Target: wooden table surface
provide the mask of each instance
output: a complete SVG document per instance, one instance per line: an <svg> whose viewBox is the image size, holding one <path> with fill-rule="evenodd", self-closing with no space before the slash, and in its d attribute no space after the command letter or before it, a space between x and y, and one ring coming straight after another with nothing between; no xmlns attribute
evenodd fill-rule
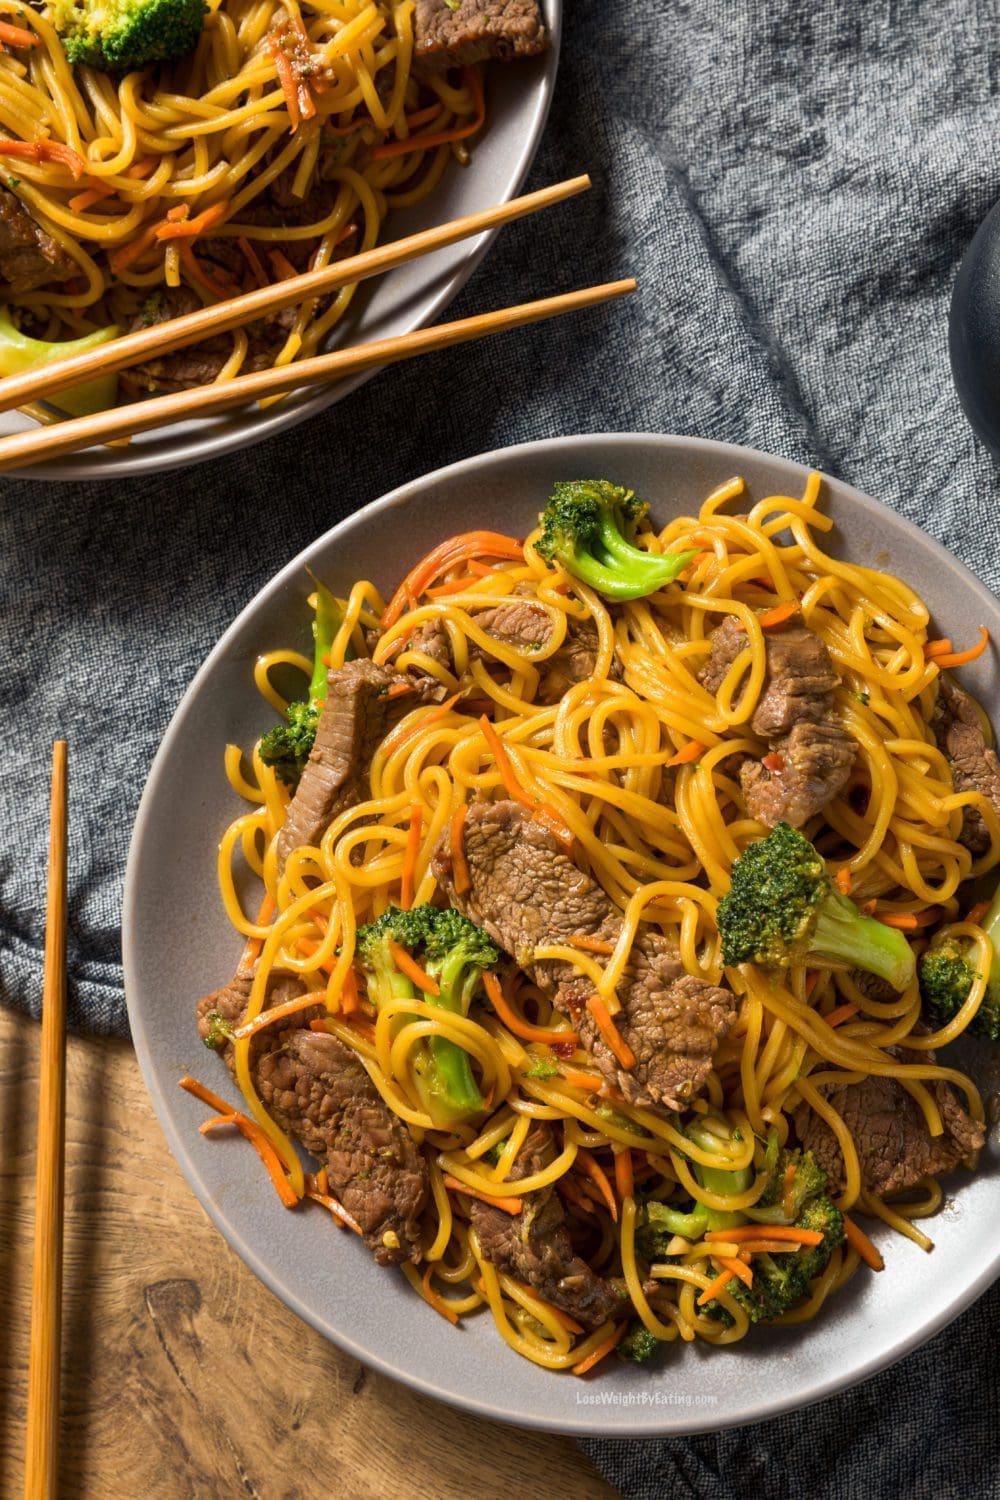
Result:
<svg viewBox="0 0 1000 1500"><path fill-rule="evenodd" d="M601 1481L572 1442L465 1416L367 1371L292 1315L239 1261L203 1213L168 1152L129 1045L102 1039L71 1039L68 1048L67 1181L63 1334L63 1413L60 1494L75 1500L247 1500L308 1500L333 1494L352 1500L432 1496L437 1500L501 1500L528 1492L549 1500L614 1500L614 1492ZM4 1308L0 1327L0 1496L20 1497L28 1350L38 1026L10 1012L0 1010L0 1271Z"/></svg>

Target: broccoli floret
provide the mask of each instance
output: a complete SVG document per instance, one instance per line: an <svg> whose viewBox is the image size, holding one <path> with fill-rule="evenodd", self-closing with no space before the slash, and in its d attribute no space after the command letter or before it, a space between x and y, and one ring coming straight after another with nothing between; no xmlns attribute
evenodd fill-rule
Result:
<svg viewBox="0 0 1000 1500"><path fill-rule="evenodd" d="M790 1224L796 1221L806 1202L825 1191L826 1174L815 1161L812 1152L795 1149L781 1149L774 1152L772 1161L764 1160L769 1172L768 1184L757 1203L745 1211L748 1218L756 1222L776 1224ZM794 1170L786 1189L785 1179L791 1166Z"/></svg>
<svg viewBox="0 0 1000 1500"><path fill-rule="evenodd" d="M23 333L12 323L4 310L0 310L0 377L10 376L34 369L89 351L116 338L120 330L116 325L103 328L75 340L53 341L35 339ZM117 397L117 374L112 373L54 393L49 403L75 416L89 415L114 407Z"/></svg>
<svg viewBox="0 0 1000 1500"><path fill-rule="evenodd" d="M788 1253L773 1255L762 1253L753 1256L750 1263L753 1276L752 1285L748 1287L736 1279L730 1281L726 1291L746 1311L752 1322L765 1321L778 1317L808 1292L810 1282L823 1271L832 1253L845 1239L842 1215L825 1193L821 1192L806 1201L795 1222L798 1227L820 1232L823 1236L822 1242Z"/></svg>
<svg viewBox="0 0 1000 1500"><path fill-rule="evenodd" d="M641 1209L637 1220L636 1243L640 1253L649 1261L661 1259L667 1254L666 1246L676 1234L693 1241L700 1239L706 1230L732 1228L745 1222L747 1216L739 1211L714 1210L699 1202L692 1202L690 1210L681 1210L650 1199ZM700 1186L711 1192L722 1195L733 1195L746 1192L753 1183L753 1168L747 1167L735 1172L724 1168L709 1167L695 1161L693 1165L694 1175ZM684 1132L696 1145L707 1151L719 1148L719 1137L697 1124L690 1124ZM740 1134L734 1131L729 1138L734 1145L740 1142Z"/></svg>
<svg viewBox="0 0 1000 1500"><path fill-rule="evenodd" d="M636 1363L645 1363L654 1356L661 1342L641 1322L637 1321L632 1324L628 1335L617 1345L616 1352L619 1358Z"/></svg>
<svg viewBox="0 0 1000 1500"><path fill-rule="evenodd" d="M919 966L920 989L924 1012L936 1028L946 1025L964 1005L977 974L973 961L975 947L966 941L946 936L934 943L922 956ZM981 924L992 946L993 956L983 1000L967 1031L995 1042L1000 1042L1000 910L999 889Z"/></svg>
<svg viewBox="0 0 1000 1500"><path fill-rule="evenodd" d="M551 566L556 562L608 599L620 601L645 597L673 581L697 553L689 551L658 556L639 549L630 540L637 524L649 509L629 491L606 480L581 480L556 484L551 498L541 516L542 534L536 550Z"/></svg>
<svg viewBox="0 0 1000 1500"><path fill-rule="evenodd" d="M60 34L67 59L75 66L86 65L105 71L120 73L140 68L151 62L172 60L192 52L197 45L209 9L203 0L52 0L51 13L53 23Z"/></svg>
<svg viewBox="0 0 1000 1500"><path fill-rule="evenodd" d="M540 1056L534 1058L524 1073L525 1078L540 1080L549 1079L559 1074L559 1066L550 1058Z"/></svg>
<svg viewBox="0 0 1000 1500"><path fill-rule="evenodd" d="M210 1049L217 1050L232 1038L234 1027L219 1010L214 1010L207 1013L206 1020L208 1024L208 1028L203 1038L204 1045Z"/></svg>
<svg viewBox="0 0 1000 1500"><path fill-rule="evenodd" d="M437 995L423 990L421 999L462 1016L467 1014L485 969L494 967L500 960L500 951L484 931L452 909L441 910L428 904L405 911L390 906L381 917L357 930L356 954L367 975L369 998L377 1008L394 998L413 999L419 994L413 980L397 967L392 947L394 943L411 955L440 991ZM473 1075L468 1053L447 1038L431 1036L413 1049L413 1072L422 1104L437 1126L447 1128L484 1110L484 1100Z"/></svg>
<svg viewBox="0 0 1000 1500"><path fill-rule="evenodd" d="M261 738L258 749L262 760L272 766L280 779L293 787L297 785L314 744L321 706L326 697L327 661L332 644L343 620L343 611L340 602L317 580L313 577L315 608L312 632L314 641L313 668L308 700L296 700L288 704L285 723L276 726Z"/></svg>
<svg viewBox="0 0 1000 1500"><path fill-rule="evenodd" d="M915 956L902 933L860 913L855 905L835 889L820 855L802 833L781 822L766 837L751 844L733 866L731 892L719 903L717 919L722 941L722 959L727 966L748 962L775 969L806 962L810 956L839 960L883 978L897 990L904 990L915 974Z"/></svg>

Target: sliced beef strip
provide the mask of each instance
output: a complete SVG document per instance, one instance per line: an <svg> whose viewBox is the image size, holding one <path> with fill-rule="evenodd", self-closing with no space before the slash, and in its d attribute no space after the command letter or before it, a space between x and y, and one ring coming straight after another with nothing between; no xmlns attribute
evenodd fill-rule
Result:
<svg viewBox="0 0 1000 1500"><path fill-rule="evenodd" d="M948 675L942 674L939 679L938 692L932 722L938 745L951 764L956 790L982 792L1000 815L1000 760L987 744L981 719L973 701ZM989 846L990 836L981 813L976 808L965 808L963 814L960 841L975 855L983 854Z"/></svg>
<svg viewBox="0 0 1000 1500"><path fill-rule="evenodd" d="M214 381L234 350L231 336L223 334L202 341L195 345L156 357L134 367L126 375L127 382L145 391L177 392ZM143 311L133 319L128 331L132 332L199 310L203 304L195 292L186 285L175 288L163 288L148 300ZM250 373L270 367L285 338L285 331L276 323L255 325L249 334L249 349L240 373Z"/></svg>
<svg viewBox="0 0 1000 1500"><path fill-rule="evenodd" d="M421 65L438 69L466 66L488 59L510 59L534 56L547 49L548 40L537 0L460 0L456 6L448 0L417 0L414 20L415 30L414 58Z"/></svg>
<svg viewBox="0 0 1000 1500"><path fill-rule="evenodd" d="M782 758L781 769L771 771L762 763L746 759L739 770L741 783L749 814L769 827L783 821L799 829L845 786L855 762L856 746L840 722L834 695L839 682L826 645L804 624L793 622L765 635L767 666L764 687L750 724L754 734L768 741L771 753ZM729 615L713 635L711 655L698 676L703 686L716 693L730 667L748 643L735 618Z"/></svg>
<svg viewBox="0 0 1000 1500"><path fill-rule="evenodd" d="M381 1265L422 1258L420 1217L429 1195L426 1165L408 1130L385 1104L357 1056L337 1039L302 1025L311 1012L296 1014L287 1025L267 1028L251 1043L251 1071L258 1094L276 1121L326 1167L332 1190L361 1227L367 1245ZM198 1026L203 1039L208 1035L214 1011L234 1026L243 1018L253 981L253 968L242 967L228 985L204 998L198 1005ZM303 991L296 976L277 974L269 987L267 1001L269 1008ZM230 1066L232 1047L219 1043Z"/></svg>
<svg viewBox="0 0 1000 1500"><path fill-rule="evenodd" d="M930 1085L945 1128L940 1137L931 1137L920 1107L896 1078L873 1076L842 1088L821 1090L832 1107L841 1115L855 1141L864 1185L881 1196L913 1187L924 1175L942 1175L952 1170L964 1157L981 1148L986 1137L983 1127L968 1116L954 1091L944 1080ZM812 1151L819 1165L827 1172L830 1192L839 1193L844 1187L844 1163L838 1141L829 1126L807 1106L800 1103L792 1117L802 1146ZM933 1054L899 1051L898 1056L901 1062L933 1061Z"/></svg>
<svg viewBox="0 0 1000 1500"><path fill-rule="evenodd" d="M443 840L434 856L434 873L454 906L486 929L572 1021L582 1042L611 1084L630 1102L656 1109L680 1109L699 1093L709 1073L717 1046L727 1033L736 1013L732 993L686 973L678 956L658 933L644 929L637 937L617 991L622 1008L614 1022L636 1059L634 1069L623 1069L599 1032L585 1004L592 990L571 965L533 958L536 948L585 935L614 943L621 929L621 918L607 894L566 855L553 834L516 802L472 803L463 828L464 850L471 882L467 892L455 892L449 839Z"/></svg>
<svg viewBox="0 0 1000 1500"><path fill-rule="evenodd" d="M616 1289L575 1253L565 1223L561 1201L553 1188L544 1188L527 1195L522 1212L513 1216L478 1200L470 1200L470 1213L483 1257L501 1271L530 1285L541 1297L580 1322L586 1329L594 1330L622 1309L623 1301ZM539 1171L555 1156L555 1146L550 1127L538 1122L529 1133L506 1181L510 1184Z"/></svg>
<svg viewBox="0 0 1000 1500"><path fill-rule="evenodd" d="M80 267L34 219L15 194L0 186L0 282L4 291L19 295L45 285L63 283L80 274Z"/></svg>
<svg viewBox="0 0 1000 1500"><path fill-rule="evenodd" d="M553 655L536 663L540 676L537 698L538 704L556 704L570 687L593 676L599 646L597 628L590 618L579 620L569 617L563 642ZM475 614L474 619L479 628L500 643L529 653L545 645L550 638L551 624L547 611L538 603L525 599L509 601ZM418 627L405 648L420 651L450 670L454 669L448 632L440 619L430 619ZM476 643L470 642L469 659L481 659L485 654ZM612 663L612 676L621 675L618 662Z"/></svg>

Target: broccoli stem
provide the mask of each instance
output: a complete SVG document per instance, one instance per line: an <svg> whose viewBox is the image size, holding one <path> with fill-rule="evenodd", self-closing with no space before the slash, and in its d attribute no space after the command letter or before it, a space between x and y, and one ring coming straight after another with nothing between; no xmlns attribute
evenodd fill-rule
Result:
<svg viewBox="0 0 1000 1500"><path fill-rule="evenodd" d="M434 1066L427 1082L440 1109L451 1116L467 1115L484 1109L483 1097L475 1081L468 1054L460 1047L446 1038L432 1037L429 1041L429 1050ZM468 959L459 949L455 955L444 960L438 978L440 993L437 997L425 995L428 1002L457 1014L466 1015L478 975L478 969L468 973Z"/></svg>
<svg viewBox="0 0 1000 1500"><path fill-rule="evenodd" d="M343 622L343 611L341 605L325 586L314 578L316 599L315 616L312 626L314 641L314 654L313 671L309 689L310 702L321 703L325 701L327 694L328 659L335 637Z"/></svg>
<svg viewBox="0 0 1000 1500"><path fill-rule="evenodd" d="M883 978L897 990L904 991L915 975L915 961L913 952L903 933L873 918L862 915L851 901L834 890L824 896L818 907L817 920L809 941L809 952L843 961Z"/></svg>

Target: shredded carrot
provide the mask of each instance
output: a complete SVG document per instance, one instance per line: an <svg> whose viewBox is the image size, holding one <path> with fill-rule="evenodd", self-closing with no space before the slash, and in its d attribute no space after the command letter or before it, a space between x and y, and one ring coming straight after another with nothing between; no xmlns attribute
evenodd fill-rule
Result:
<svg viewBox="0 0 1000 1500"><path fill-rule="evenodd" d="M924 654L926 659L936 655L945 654L950 654L953 650L953 644L951 638L939 638L925 643L924 648Z"/></svg>
<svg viewBox="0 0 1000 1500"><path fill-rule="evenodd" d="M383 742L382 749L385 755L394 754L425 729L447 715L462 695L461 690L424 715L414 724L403 730L398 728L390 733Z"/></svg>
<svg viewBox="0 0 1000 1500"><path fill-rule="evenodd" d="M282 47L280 37L273 35L269 39L268 48L274 60L279 83L285 98L292 132L296 132L302 117L300 109L300 89L290 59Z"/></svg>
<svg viewBox="0 0 1000 1500"><path fill-rule="evenodd" d="M858 1007L850 1003L844 1003L829 1012L824 1018L828 1026L835 1028L851 1018L858 1013Z"/></svg>
<svg viewBox="0 0 1000 1500"><path fill-rule="evenodd" d="M259 287L265 287L270 283L258 256L249 240L243 236L238 236L237 245L247 261L254 279Z"/></svg>
<svg viewBox="0 0 1000 1500"><path fill-rule="evenodd" d="M347 1018L353 1015L360 1009L360 998L357 973L352 965L347 971L339 997L340 1013Z"/></svg>
<svg viewBox="0 0 1000 1500"><path fill-rule="evenodd" d="M585 935L569 937L566 944L584 951L598 954L609 955L614 952L614 945L603 940Z"/></svg>
<svg viewBox="0 0 1000 1500"><path fill-rule="evenodd" d="M989 632L985 626L980 626L980 639L976 645L963 651L955 652L950 651L930 654L925 646L925 656L929 655L929 659L940 668L952 668L964 665L976 660L985 652L990 640ZM941 644L950 646L950 641Z"/></svg>
<svg viewBox="0 0 1000 1500"><path fill-rule="evenodd" d="M631 1148L625 1147L614 1152L615 1183L618 1195L621 1202L634 1195L634 1176L632 1162Z"/></svg>
<svg viewBox="0 0 1000 1500"><path fill-rule="evenodd" d="M427 1267L421 1282L425 1299L433 1309L454 1326L458 1324L460 1318L444 1301L442 1297L432 1288L431 1283L435 1268L434 1263L430 1263Z"/></svg>
<svg viewBox="0 0 1000 1500"><path fill-rule="evenodd" d="M916 912L889 912L881 913L876 910L876 917L882 924L895 929L905 931L915 931L934 924L940 916L940 907L928 907Z"/></svg>
<svg viewBox="0 0 1000 1500"><path fill-rule="evenodd" d="M575 1033L569 1029L545 1028L533 1025L522 1018L515 1012L504 995L499 979L494 972L487 970L482 975L483 983L494 1011L510 1032L524 1040L544 1043L577 1044L578 1039Z"/></svg>
<svg viewBox="0 0 1000 1500"><path fill-rule="evenodd" d="M787 1219L792 1219L794 1215L794 1204L792 1193L796 1171L796 1166L794 1162L790 1162L786 1168L782 1182L781 1200L782 1204L782 1212Z"/></svg>
<svg viewBox="0 0 1000 1500"><path fill-rule="evenodd" d="M140 159L127 168L122 175L130 179L141 179L147 176L158 165L161 158L155 155L150 155Z"/></svg>
<svg viewBox="0 0 1000 1500"><path fill-rule="evenodd" d="M579 1182L569 1177L564 1177L559 1180L557 1186L559 1193L563 1197L582 1213L589 1217L596 1217L596 1211L592 1202L582 1191Z"/></svg>
<svg viewBox="0 0 1000 1500"><path fill-rule="evenodd" d="M965 920L972 925L979 925L989 910L989 903L986 901L981 901L976 903L971 907L966 915Z"/></svg>
<svg viewBox="0 0 1000 1500"><path fill-rule="evenodd" d="M845 896L849 896L851 892L853 884L853 876L849 866L842 866L836 873L834 877L834 883L838 891Z"/></svg>
<svg viewBox="0 0 1000 1500"><path fill-rule="evenodd" d="M460 896L471 888L471 878L464 850L464 826L468 811L468 804L463 802L455 811L450 824L449 844L452 864L452 879L455 892Z"/></svg>
<svg viewBox="0 0 1000 1500"><path fill-rule="evenodd" d="M67 205L72 212L77 213L83 212L88 208L99 202L116 195L116 189L106 185L85 190L70 198Z"/></svg>
<svg viewBox="0 0 1000 1500"><path fill-rule="evenodd" d="M574 1165L595 1184L614 1222L618 1222L618 1204L609 1179L604 1169L594 1156L587 1150L580 1148L575 1159Z"/></svg>
<svg viewBox="0 0 1000 1500"><path fill-rule="evenodd" d="M799 611L799 602L796 598L784 602L758 616L758 623L762 630L779 627L793 617Z"/></svg>
<svg viewBox="0 0 1000 1500"><path fill-rule="evenodd" d="M190 218L190 206L186 203L182 203L171 208L166 215L166 219L170 224L174 224L182 222Z"/></svg>
<svg viewBox="0 0 1000 1500"><path fill-rule="evenodd" d="M259 937L254 936L248 938L241 956L239 968L246 969L252 967L260 952L264 941ZM263 926L269 924L275 910L275 900L268 892L262 900L257 914L255 926Z"/></svg>
<svg viewBox="0 0 1000 1500"><path fill-rule="evenodd" d="M401 615L435 578L456 564L480 555L519 561L523 561L523 546L510 537L484 529L452 536L432 549L404 578L383 614L381 621L383 629L389 629Z"/></svg>
<svg viewBox="0 0 1000 1500"><path fill-rule="evenodd" d="M298 1200L288 1180L276 1151L266 1135L257 1124L239 1111L234 1111L230 1105L189 1075L185 1075L179 1081L181 1087L217 1112L217 1116L202 1123L199 1128L204 1134L219 1124L234 1124L254 1146L264 1163L280 1198L286 1207L295 1207Z"/></svg>
<svg viewBox="0 0 1000 1500"><path fill-rule="evenodd" d="M220 301L226 301L234 295L234 289L226 285L209 274L197 259L193 247L182 240L179 244L179 253L182 264L190 277L203 286Z"/></svg>
<svg viewBox="0 0 1000 1500"><path fill-rule="evenodd" d="M405 910L409 910L413 904L416 859L419 853L423 827L423 808L418 802L411 806L409 827L401 876L401 884L400 905Z"/></svg>
<svg viewBox="0 0 1000 1500"><path fill-rule="evenodd" d="M315 1191L308 1191L306 1196L324 1206L331 1214L338 1226L348 1227L360 1236L364 1236L362 1228L337 1199L325 1192Z"/></svg>
<svg viewBox="0 0 1000 1500"><path fill-rule="evenodd" d="M620 1034L603 1000L596 993L587 1000L587 1008L606 1043L624 1070L630 1070L636 1066L636 1057Z"/></svg>
<svg viewBox="0 0 1000 1500"><path fill-rule="evenodd" d="M436 103L405 117L408 128L414 130L436 118L443 112L443 107L440 103Z"/></svg>
<svg viewBox="0 0 1000 1500"><path fill-rule="evenodd" d="M416 690L414 684L404 681L396 681L390 685L386 693L386 697L389 701L393 701L405 696L413 694ZM328 656L323 659L328 666L329 661Z"/></svg>
<svg viewBox="0 0 1000 1500"><path fill-rule="evenodd" d="M268 251L268 258L275 273L279 280L287 280L300 274L284 252L278 249Z"/></svg>
<svg viewBox="0 0 1000 1500"><path fill-rule="evenodd" d="M108 260L112 269L117 272L125 270L141 257L155 242L157 223L149 224L128 243L109 253Z"/></svg>
<svg viewBox="0 0 1000 1500"><path fill-rule="evenodd" d="M572 1374L580 1376L591 1370L602 1360L613 1351L624 1336L628 1324L622 1324L614 1327L607 1339L599 1345L587 1356L571 1367Z"/></svg>
<svg viewBox="0 0 1000 1500"><path fill-rule="evenodd" d="M725 1269L742 1281L748 1287L752 1286L753 1278L753 1271L744 1260L724 1255L719 1255L715 1258Z"/></svg>
<svg viewBox="0 0 1000 1500"><path fill-rule="evenodd" d="M490 1195L470 1186L449 1174L444 1174L443 1179L444 1185L449 1189L478 1199L513 1216L521 1212L523 1205L523 1200L516 1197L503 1197Z"/></svg>
<svg viewBox="0 0 1000 1500"><path fill-rule="evenodd" d="M480 728L493 755L504 786L511 798L528 808L539 822L543 824L567 849L571 848L574 841L572 832L550 805L544 802L535 794L521 786L517 779L507 751L494 727L486 716L482 715L479 720Z"/></svg>
<svg viewBox="0 0 1000 1500"><path fill-rule="evenodd" d="M35 33L28 29L19 27L9 23L0 21L0 43L13 47L34 47L40 44L41 38Z"/></svg>
<svg viewBox="0 0 1000 1500"><path fill-rule="evenodd" d="M79 181L86 171L86 162L76 151L62 143L46 139L28 142L0 139L0 156L10 156L39 163L44 162L56 162L69 170L75 181Z"/></svg>
<svg viewBox="0 0 1000 1500"><path fill-rule="evenodd" d="M319 991L295 997L281 1004L263 1012L252 1020L243 1024L233 1032L233 1039L238 1040L255 1035L260 1031L288 1016L325 1002L325 992Z"/></svg>
<svg viewBox="0 0 1000 1500"><path fill-rule="evenodd" d="M723 1230L708 1230L703 1236L705 1243L722 1242L740 1243L745 1240L759 1239L763 1232L768 1238L789 1241L796 1241L802 1244L815 1245L822 1241L823 1235L818 1231L805 1229L794 1226L776 1226L768 1225L763 1229L758 1225L751 1224Z"/></svg>
<svg viewBox="0 0 1000 1500"><path fill-rule="evenodd" d="M665 762L666 767L673 767L692 763L698 760L708 747L701 742L691 739L673 757Z"/></svg>
<svg viewBox="0 0 1000 1500"><path fill-rule="evenodd" d="M875 913L879 902L873 898L861 904L860 911L865 915L871 915Z"/></svg>
<svg viewBox="0 0 1000 1500"><path fill-rule="evenodd" d="M603 1081L600 1077L586 1073L581 1070L565 1066L560 1066L560 1073L567 1083L573 1086L587 1089L593 1092L600 1090Z"/></svg>
<svg viewBox="0 0 1000 1500"><path fill-rule="evenodd" d="M485 100L482 82L478 71L473 68L464 68L463 78L473 94L475 105L475 114L472 121L463 125L436 132L388 142L373 149L370 153L372 159L381 160L435 147L467 138L481 129L485 119Z"/></svg>
<svg viewBox="0 0 1000 1500"><path fill-rule="evenodd" d="M435 587L430 587L425 590L426 595L430 598L444 597L464 591L477 581L477 575L470 573L451 580Z"/></svg>
<svg viewBox="0 0 1000 1500"><path fill-rule="evenodd" d="M433 996L440 996L440 987L399 943L390 939L388 947L396 968L413 982L421 990Z"/></svg>
<svg viewBox="0 0 1000 1500"><path fill-rule="evenodd" d="M155 238L159 241L167 241L177 239L193 239L205 233L224 220L231 208L227 200L212 205L193 217L163 223L157 229Z"/></svg>
<svg viewBox="0 0 1000 1500"><path fill-rule="evenodd" d="M763 757L761 762L765 769L774 774L779 774L785 769L785 757L779 752L770 752Z"/></svg>
<svg viewBox="0 0 1000 1500"><path fill-rule="evenodd" d="M703 1306L711 1301L728 1286L733 1277L733 1273L728 1269L724 1269L697 1298L697 1306Z"/></svg>
<svg viewBox="0 0 1000 1500"><path fill-rule="evenodd" d="M873 1270L880 1271L884 1269L884 1259L875 1245L853 1220L845 1214L843 1220L845 1235L848 1243Z"/></svg>
<svg viewBox="0 0 1000 1500"><path fill-rule="evenodd" d="M467 562L467 566L470 572L479 578L487 576L495 571L495 564L487 564L475 558L470 558Z"/></svg>

